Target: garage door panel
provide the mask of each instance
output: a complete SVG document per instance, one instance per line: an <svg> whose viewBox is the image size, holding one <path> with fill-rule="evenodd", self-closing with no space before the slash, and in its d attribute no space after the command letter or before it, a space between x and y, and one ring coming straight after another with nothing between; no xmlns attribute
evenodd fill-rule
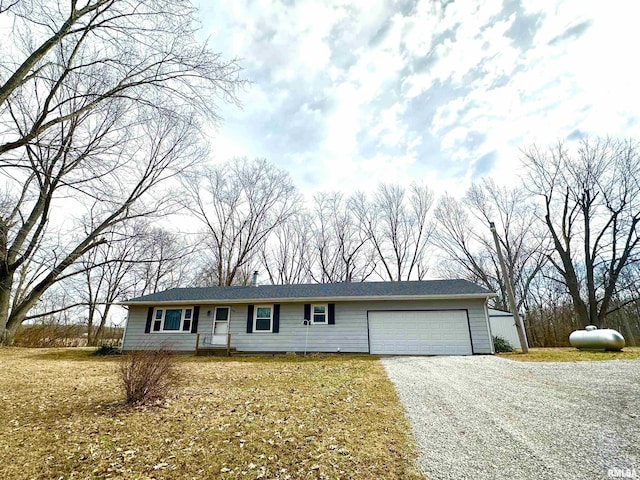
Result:
<svg viewBox="0 0 640 480"><path fill-rule="evenodd" d="M396 311L388 312L377 311L368 313L370 352L376 354L442 355L446 354L459 355L471 355L472 351L466 312L462 311Z"/></svg>

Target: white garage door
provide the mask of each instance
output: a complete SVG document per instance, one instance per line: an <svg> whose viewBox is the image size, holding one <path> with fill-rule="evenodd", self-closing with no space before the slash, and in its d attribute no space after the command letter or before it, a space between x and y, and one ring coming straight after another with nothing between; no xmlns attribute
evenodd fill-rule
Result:
<svg viewBox="0 0 640 480"><path fill-rule="evenodd" d="M466 312L462 311L399 311L385 312L377 311L368 313L370 353L375 354L443 355L471 355L472 351Z"/></svg>

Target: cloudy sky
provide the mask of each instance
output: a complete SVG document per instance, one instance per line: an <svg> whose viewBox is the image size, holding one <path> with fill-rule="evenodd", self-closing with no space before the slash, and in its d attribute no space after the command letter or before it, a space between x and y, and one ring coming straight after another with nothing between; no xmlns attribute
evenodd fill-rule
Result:
<svg viewBox="0 0 640 480"><path fill-rule="evenodd" d="M200 7L203 30L214 50L240 58L252 85L241 94L243 109L225 107L222 112L225 119L213 142L214 159L221 161L236 155L265 157L290 172L300 189L307 192L364 188L381 180L405 183L421 179L439 190L461 193L471 180L489 175L500 182L511 182L518 168L519 148L535 142L544 146L559 139L574 140L584 135L640 136L640 71L637 48L640 43L640 30L637 26L640 3L634 0L622 1L571 0L566 2L493 0L415 0L343 2L336 1L216 0Z"/></svg>

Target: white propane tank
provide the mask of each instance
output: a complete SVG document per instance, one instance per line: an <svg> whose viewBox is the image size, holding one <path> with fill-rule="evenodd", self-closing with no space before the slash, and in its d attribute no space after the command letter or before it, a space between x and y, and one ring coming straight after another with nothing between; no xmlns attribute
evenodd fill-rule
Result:
<svg viewBox="0 0 640 480"><path fill-rule="evenodd" d="M585 327L585 330L578 330L571 333L569 337L569 341L572 346L579 349L591 349L615 351L620 351L625 345L625 340L622 334L613 329L598 329L596 326L590 325Z"/></svg>

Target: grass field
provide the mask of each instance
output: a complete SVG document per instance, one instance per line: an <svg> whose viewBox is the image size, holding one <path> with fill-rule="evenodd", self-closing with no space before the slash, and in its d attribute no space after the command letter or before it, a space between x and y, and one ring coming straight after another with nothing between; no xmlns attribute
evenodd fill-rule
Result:
<svg viewBox="0 0 640 480"><path fill-rule="evenodd" d="M0 455L0 479L63 479L106 478L131 479L276 478L280 479L329 478L334 479L423 478L414 467L415 450L403 412L393 388L377 358L367 356L207 358L178 357L180 383L163 407L125 407L117 376L118 357L91 357L86 349L38 350L0 347Z"/></svg>
<svg viewBox="0 0 640 480"><path fill-rule="evenodd" d="M560 348L530 348L528 354L516 353L502 353L497 355L512 360L531 362L564 362L587 361L622 360L630 360L640 358L640 347L626 347L620 352L614 352L587 350L581 350L571 347L564 347Z"/></svg>

